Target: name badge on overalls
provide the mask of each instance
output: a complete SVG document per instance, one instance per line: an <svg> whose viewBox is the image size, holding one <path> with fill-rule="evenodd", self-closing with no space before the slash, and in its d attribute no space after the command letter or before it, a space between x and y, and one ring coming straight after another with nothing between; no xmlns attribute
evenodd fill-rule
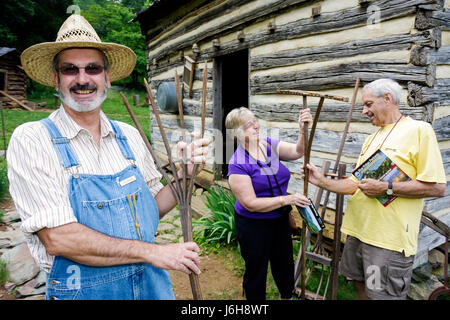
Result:
<svg viewBox="0 0 450 320"><path fill-rule="evenodd" d="M136 180L136 177L134 176L132 176L128 178L119 182L120 185L123 186L124 186Z"/></svg>

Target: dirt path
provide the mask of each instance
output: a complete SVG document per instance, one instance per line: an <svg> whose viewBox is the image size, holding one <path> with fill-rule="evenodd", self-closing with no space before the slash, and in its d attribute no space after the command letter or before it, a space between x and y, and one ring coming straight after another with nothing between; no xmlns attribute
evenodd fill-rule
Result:
<svg viewBox="0 0 450 320"><path fill-rule="evenodd" d="M238 277L231 271L227 269L222 260L223 258L215 254L211 254L206 256L201 256L201 273L199 277L202 294L204 300L239 300L243 299L242 294L242 278ZM174 293L177 300L191 300L193 296L191 289L188 275L184 273L176 271L169 271L174 289Z"/></svg>

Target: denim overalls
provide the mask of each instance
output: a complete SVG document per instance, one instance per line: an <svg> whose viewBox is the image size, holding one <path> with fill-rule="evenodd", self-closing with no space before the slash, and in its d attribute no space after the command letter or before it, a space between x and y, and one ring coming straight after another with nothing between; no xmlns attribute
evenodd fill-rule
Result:
<svg viewBox="0 0 450 320"><path fill-rule="evenodd" d="M70 176L68 189L71 206L79 223L104 234L117 238L139 240L152 243L159 221L159 214L155 200L148 188L140 171L134 163L135 158L126 138L117 124L110 120L119 147L124 157L130 161L131 165L118 173L110 175L74 174ZM174 299L171 283L167 272L148 263L130 264L106 267L94 267L80 264L60 256L56 256L50 272L47 277L46 299L72 299L87 300L91 299L102 300L110 299L119 300L127 300ZM68 169L79 165L78 161L68 139L63 137L51 119L47 118L41 121L47 129L64 168Z"/></svg>

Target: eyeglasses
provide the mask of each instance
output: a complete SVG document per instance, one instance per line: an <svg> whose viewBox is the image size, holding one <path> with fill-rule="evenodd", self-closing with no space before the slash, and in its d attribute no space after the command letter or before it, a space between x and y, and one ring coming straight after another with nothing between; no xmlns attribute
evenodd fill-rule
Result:
<svg viewBox="0 0 450 320"><path fill-rule="evenodd" d="M80 71L80 69L84 69L86 74L91 75L97 75L101 73L102 73L105 68L104 66L93 63L87 65L87 66L83 67L79 67L75 65L65 63L67 64L63 64L58 68L60 73L64 75L73 76L78 75Z"/></svg>

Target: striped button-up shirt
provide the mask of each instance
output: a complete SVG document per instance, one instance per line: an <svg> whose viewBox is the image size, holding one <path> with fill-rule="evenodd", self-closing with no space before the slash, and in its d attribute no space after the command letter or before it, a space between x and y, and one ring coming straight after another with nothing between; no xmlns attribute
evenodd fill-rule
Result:
<svg viewBox="0 0 450 320"><path fill-rule="evenodd" d="M130 165L130 161L124 158L115 139L115 134L105 114L100 111L101 127L101 137L99 145L94 142L93 138L87 130L81 127L61 107L49 116L63 135L68 138L80 165L77 169L71 168L64 170L46 128L40 122L31 122L23 124L16 128L10 140L7 153L8 171L8 176L10 184L10 193L19 212L22 220L21 228L25 235L31 254L40 268L46 272L50 271L54 257L48 254L39 239L36 232L46 227L52 228L77 221L70 204L68 194L68 184L70 175L76 172L90 174L107 175L119 172ZM133 127L119 121L119 126L126 137L136 159L136 164L140 169L149 188L154 196L160 191L163 186L160 182L161 174L157 171L152 157L137 130Z"/></svg>

